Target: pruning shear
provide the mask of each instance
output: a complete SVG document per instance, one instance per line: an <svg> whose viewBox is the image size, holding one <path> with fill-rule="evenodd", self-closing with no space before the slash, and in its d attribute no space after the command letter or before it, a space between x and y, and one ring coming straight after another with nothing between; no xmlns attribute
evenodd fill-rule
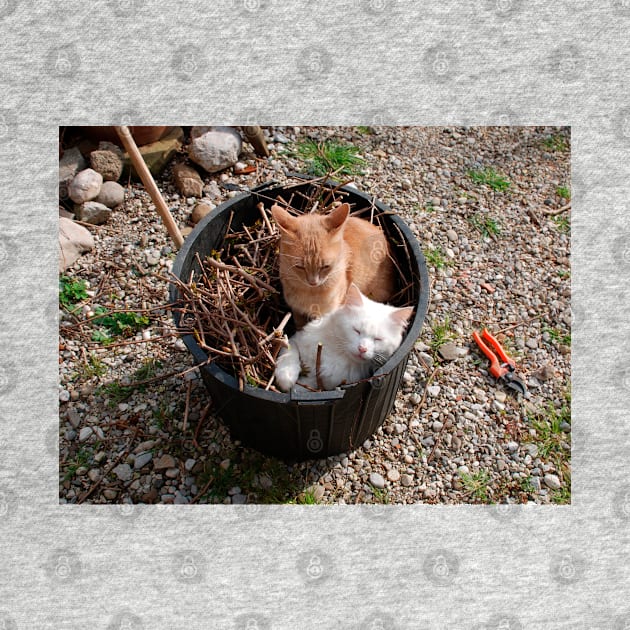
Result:
<svg viewBox="0 0 630 630"><path fill-rule="evenodd" d="M525 383L514 374L516 367L514 360L509 357L496 339L485 328L480 336L475 330L473 333L474 340L482 351L491 362L489 371L494 377L502 382L507 387L528 398L529 396ZM487 345L484 341L491 345L495 352ZM499 362L499 357L502 362Z"/></svg>

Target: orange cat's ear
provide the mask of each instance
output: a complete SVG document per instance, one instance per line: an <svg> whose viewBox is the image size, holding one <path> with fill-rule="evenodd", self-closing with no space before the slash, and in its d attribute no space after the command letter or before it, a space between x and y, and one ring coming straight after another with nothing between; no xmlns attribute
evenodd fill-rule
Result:
<svg viewBox="0 0 630 630"><path fill-rule="evenodd" d="M344 304L348 306L355 307L359 307L363 305L363 298L361 293L356 284L352 283L348 289L345 299Z"/></svg>
<svg viewBox="0 0 630 630"><path fill-rule="evenodd" d="M326 215L325 223L326 227L329 232L333 232L339 230L347 220L350 209L348 203L343 203L332 211L327 217Z"/></svg>
<svg viewBox="0 0 630 630"><path fill-rule="evenodd" d="M407 326L409 320L413 313L414 309L413 307L403 307L405 308L400 308L393 312L391 316L392 320L398 324L403 326Z"/></svg>
<svg viewBox="0 0 630 630"><path fill-rule="evenodd" d="M271 212L274 219L280 228L286 232L293 233L295 232L295 223L296 219L290 215L287 211L275 203L271 208Z"/></svg>

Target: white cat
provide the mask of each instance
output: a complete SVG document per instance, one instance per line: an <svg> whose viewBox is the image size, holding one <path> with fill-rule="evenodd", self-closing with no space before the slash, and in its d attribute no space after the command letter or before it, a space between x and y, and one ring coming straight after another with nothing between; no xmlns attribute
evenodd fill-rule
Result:
<svg viewBox="0 0 630 630"><path fill-rule="evenodd" d="M368 377L373 369L384 364L400 345L406 325L413 312L413 307L398 308L372 301L361 293L353 283L349 289L343 305L319 319L310 322L290 339L288 348L283 349L277 360L275 372L276 383L282 391L287 391L298 382L314 389L319 389L316 371L318 344L322 345L320 360L319 378L323 390L330 390L344 383L351 383Z"/></svg>

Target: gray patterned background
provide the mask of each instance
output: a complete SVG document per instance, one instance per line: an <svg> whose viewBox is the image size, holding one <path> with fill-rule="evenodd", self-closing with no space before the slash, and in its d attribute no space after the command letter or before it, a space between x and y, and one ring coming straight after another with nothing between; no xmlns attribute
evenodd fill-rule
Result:
<svg viewBox="0 0 630 630"><path fill-rule="evenodd" d="M0 629L298 628L619 629L630 627L630 478L628 474L630 379L630 230L628 194L630 155L630 1L540 2L481 0L466 3L365 0L314 3L247 0L178 3L135 0L53 3L0 0L0 186L1 194L0 269ZM572 124L573 133L573 505L564 507L415 506L375 509L341 506L59 506L57 492L57 128L58 124Z"/></svg>

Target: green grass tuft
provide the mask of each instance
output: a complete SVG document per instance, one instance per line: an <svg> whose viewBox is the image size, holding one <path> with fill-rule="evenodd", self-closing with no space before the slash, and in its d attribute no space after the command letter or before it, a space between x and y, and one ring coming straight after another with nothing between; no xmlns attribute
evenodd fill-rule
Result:
<svg viewBox="0 0 630 630"><path fill-rule="evenodd" d="M351 145L343 144L330 140L318 143L311 140L305 140L297 146L297 155L307 163L308 172L319 177L332 174L353 176L363 174L360 167L365 164L365 160L359 155L359 148Z"/></svg>
<svg viewBox="0 0 630 630"><path fill-rule="evenodd" d="M510 186L510 181L490 167L480 170L472 170L468 171L468 175L473 183L477 184L486 185L496 191L506 191Z"/></svg>

